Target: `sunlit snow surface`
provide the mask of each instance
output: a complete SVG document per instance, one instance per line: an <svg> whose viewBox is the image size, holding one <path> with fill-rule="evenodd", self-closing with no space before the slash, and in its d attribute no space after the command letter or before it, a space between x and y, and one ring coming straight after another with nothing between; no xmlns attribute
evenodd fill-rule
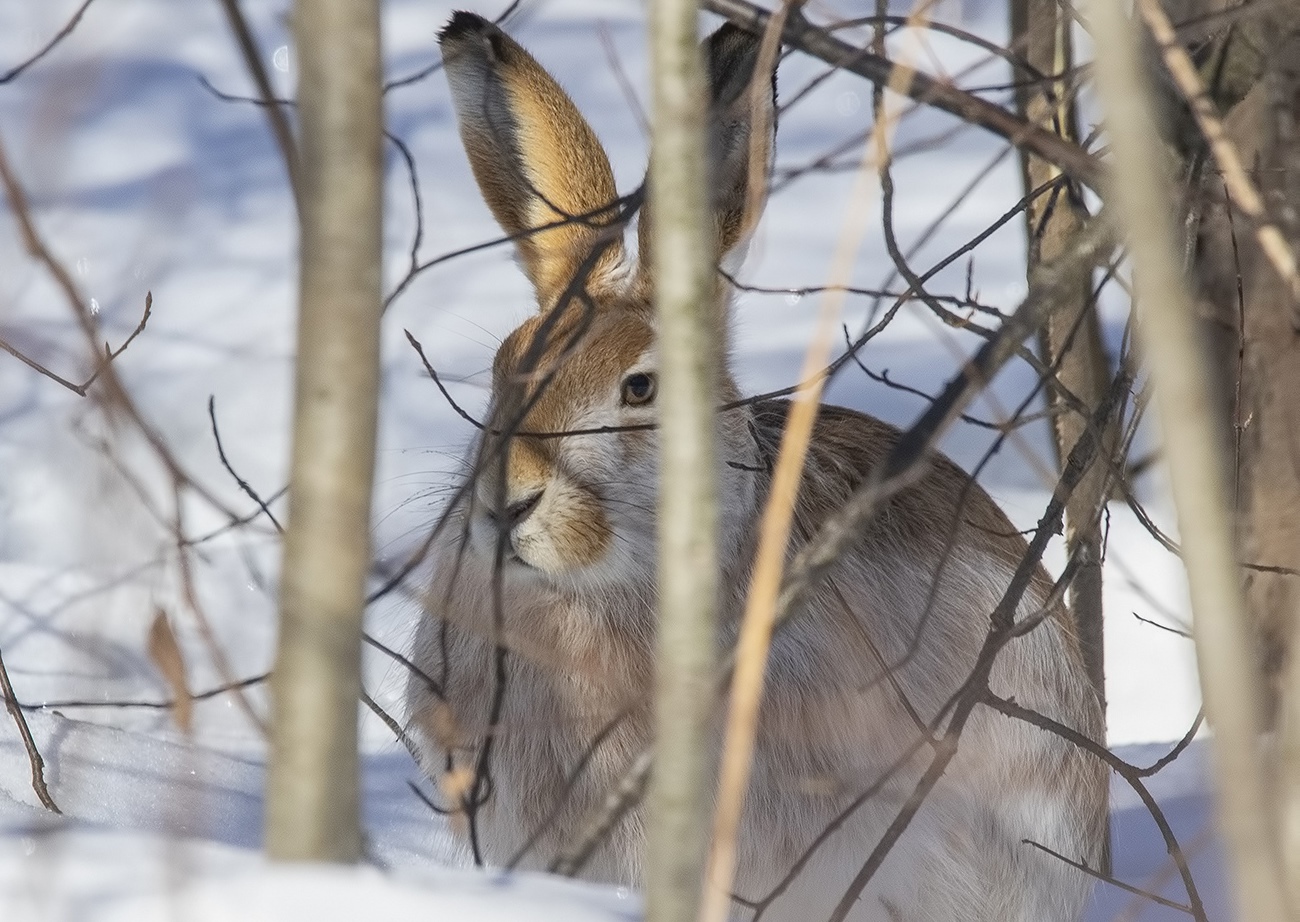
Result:
<svg viewBox="0 0 1300 922"><path fill-rule="evenodd" d="M217 99L199 79L228 94L248 94L251 86L217 2L98 0L66 43L0 92L0 140L29 196L38 228L72 275L113 345L131 334L152 291L153 318L116 367L142 410L193 477L241 515L255 509L219 464L206 408L212 396L226 453L241 475L268 497L285 478L296 274L294 213L276 148L257 107ZM365 809L368 847L377 871L266 870L259 857L263 742L227 695L198 705L190 739L156 708L68 706L29 715L54 796L68 816L59 822L34 805L27 760L8 717L0 718L0 920L287 918L624 919L636 913L635 897L552 881L449 871L463 859L445 828L407 787L420 773L381 723L363 711ZM168 611L182 642L194 691L220 684L179 579L169 524L175 501L159 464L129 427L111 427L95 407L0 353L0 647L23 702L155 702L170 695L144 649L156 611ZM381 567L397 566L438 511L472 430L433 389L402 331L416 335L462 405L480 411L493 347L530 309L528 286L504 247L450 261L420 275L385 316L383 397L375 530ZM1191 722L1198 700L1189 641L1137 619L1186 625L1179 562L1157 546L1125 506L1111 505L1106 584L1111 742L1121 745L1177 739ZM607 143L621 190L634 187L644 169L645 139L602 47L602 29L642 97L645 70L643 6L630 0L555 0L525 14L511 30L559 77ZM442 75L388 93L388 124L412 149L423 195L422 260L498 236L461 153ZM203 542L193 558L193 584L203 611L240 678L265 672L272 658L277 538L266 522ZM796 288L825 282L853 176L841 171L799 179L774 196L741 278L755 285ZM0 227L0 337L72 380L86 376L85 346L56 285L25 253L5 202ZM795 381L818 298L745 293L736 304L735 372L749 391L771 390ZM906 247L1000 149L996 139L967 128L939 148L897 163L897 230ZM870 91L857 77L835 76L781 118L778 168L796 168L867 127ZM861 356L871 370L932 394L976 345L909 308ZM1213 918L1223 918L1225 896L1207 823L1206 748L1200 743L1152 781L1194 863ZM980 477L1021 528L1034 525L1046 499L1051 456L1040 424L1004 446ZM1186 899L1153 825L1133 795L1116 789L1116 866L1123 879ZM385 43L390 78L414 74L437 60L434 36L452 5L429 0L385 2ZM915 258L926 268L1011 207L1020 196L1018 164L1006 157ZM1010 311L1023 291L1023 225L1018 217L974 252L970 284L984 301ZM0 71L26 57L60 28L79 1L0 4ZM415 226L407 172L390 148L386 272L390 288L404 275ZM287 2L245 4L278 94L292 96L295 66L286 27ZM907 425L925 404L851 370L834 383L829 398ZM371 607L368 628L382 641L403 650L418 608L399 592ZM906 52L956 75L982 60L977 52L939 35ZM401 669L368 650L366 685L380 705L400 715ZM994 438L988 429L959 424L943 448L972 469ZM891 266L875 229L864 244L854 284L878 288ZM937 14L998 38L1000 7L946 4ZM925 112L903 120L895 140L902 149L954 127L945 117ZM1014 408L1034 381L1025 365L1011 366L995 383L999 405ZM188 495L182 508L187 534L202 535L226 523L209 505ZM819 70L793 58L781 70L782 97L790 98ZM1128 907L1130 896L1103 885L1089 919L1110 919ZM1158 522L1173 531L1160 484L1148 475L1137 488ZM935 293L962 294L968 269L962 261L934 279ZM1005 69L986 65L962 74L967 85L1004 82ZM855 331L869 318L871 299L850 299L845 321ZM1154 743L1120 752L1145 765L1168 748ZM1107 342L1118 344L1123 317L1108 314ZM995 419L1001 411L982 400L970 412ZM1182 917L1157 906L1132 919ZM250 689L250 706L265 712L265 690Z"/></svg>

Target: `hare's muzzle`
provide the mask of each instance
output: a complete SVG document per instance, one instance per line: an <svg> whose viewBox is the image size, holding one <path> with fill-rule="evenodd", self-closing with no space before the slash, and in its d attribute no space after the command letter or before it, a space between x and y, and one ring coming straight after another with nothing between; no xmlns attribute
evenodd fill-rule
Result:
<svg viewBox="0 0 1300 922"><path fill-rule="evenodd" d="M497 511L489 505L485 510L486 518L499 529L508 531L513 529L524 521L537 508L544 491L539 489L516 501L507 504L503 510Z"/></svg>

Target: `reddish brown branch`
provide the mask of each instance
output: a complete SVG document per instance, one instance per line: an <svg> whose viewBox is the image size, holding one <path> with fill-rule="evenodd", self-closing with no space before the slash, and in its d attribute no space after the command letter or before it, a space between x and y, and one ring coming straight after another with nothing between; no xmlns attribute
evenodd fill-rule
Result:
<svg viewBox="0 0 1300 922"><path fill-rule="evenodd" d="M238 0L220 0L248 71L258 91L270 127L283 159L296 205L300 204L300 184L296 144L289 124L282 108L277 103L255 39L248 24L239 7Z"/></svg>
<svg viewBox="0 0 1300 922"><path fill-rule="evenodd" d="M2 657L0 655L0 689L3 693L6 707L18 728L26 750L31 768L32 787L43 806L55 813L63 813L49 793L44 777L44 761L36 745L13 688Z"/></svg>
<svg viewBox="0 0 1300 922"><path fill-rule="evenodd" d="M1021 720L1061 737L1102 760L1132 788L1142 801L1155 822L1187 890L1190 913L1200 922L1206 921L1205 910L1194 881L1186 856L1161 808L1144 783L1142 770L1138 769L1112 753L1102 745L1071 728L1042 714L1024 707L1011 700L1001 698L990 691L984 696L983 703L1009 717Z"/></svg>
<svg viewBox="0 0 1300 922"><path fill-rule="evenodd" d="M1073 179L1094 189L1100 188L1101 169L1097 160L1083 148L1035 125L1025 122L1012 113L972 94L922 73L913 71L909 80L899 82L898 91L916 101L944 111L964 121L980 126L1055 165ZM789 17L782 34L784 43L828 63L883 85L888 85L897 65L887 58L853 46L796 14ZM771 14L746 0L701 0L701 7L724 17L737 26L759 35L763 34Z"/></svg>
<svg viewBox="0 0 1300 922"><path fill-rule="evenodd" d="M0 86L12 81L51 52L54 48L73 32L94 0L85 0L65 24L51 39L45 46L24 61L0 75Z"/></svg>
<svg viewBox="0 0 1300 922"><path fill-rule="evenodd" d="M146 296L143 315L137 326L122 344L115 350L105 343L105 354L98 362L93 372L83 383L77 384L61 376L22 353L4 340L0 338L0 349L8 353L42 375L54 381L82 397L86 396L90 387L98 378L106 366L118 358L144 329L151 315L152 309L152 295L150 291Z"/></svg>
<svg viewBox="0 0 1300 922"><path fill-rule="evenodd" d="M1072 859L1038 842L1024 838L1021 843L1035 848L1053 857L1095 879L1109 884L1139 897L1188 914L1194 914L1191 907L1127 883L1093 868L1084 863Z"/></svg>
<svg viewBox="0 0 1300 922"><path fill-rule="evenodd" d="M45 266L64 296L92 350L98 355L101 341L99 326L67 269L43 241L35 225L26 193L19 182L2 144L0 144L0 179L25 246L30 256ZM162 436L144 417L117 375L111 360L100 364L97 376L103 380L103 402L106 409L120 411L126 416L148 443L173 480L192 489L214 508L233 520L239 518L217 496L191 477L172 453ZM143 328L143 322L128 340L128 345ZM147 301L145 319L147 321L150 305Z"/></svg>

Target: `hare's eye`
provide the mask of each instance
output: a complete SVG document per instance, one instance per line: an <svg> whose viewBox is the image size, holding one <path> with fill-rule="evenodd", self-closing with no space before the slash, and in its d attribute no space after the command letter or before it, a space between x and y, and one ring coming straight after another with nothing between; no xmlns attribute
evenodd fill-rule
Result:
<svg viewBox="0 0 1300 922"><path fill-rule="evenodd" d="M631 406L642 406L650 403L654 399L656 388L656 382L653 375L645 373L634 373L625 378L622 385L622 399L625 404Z"/></svg>

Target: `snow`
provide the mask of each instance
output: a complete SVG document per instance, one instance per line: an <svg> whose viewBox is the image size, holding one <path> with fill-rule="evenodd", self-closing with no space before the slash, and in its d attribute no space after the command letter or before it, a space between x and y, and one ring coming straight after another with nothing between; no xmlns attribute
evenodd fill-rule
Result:
<svg viewBox="0 0 1300 922"><path fill-rule="evenodd" d="M155 922L183 918L199 922L277 922L290 918L333 919L377 919L446 918L493 922L566 919L575 922L618 922L640 918L638 899L627 891L605 891L552 877L458 872L434 868L418 872L385 872L369 866L343 867L269 864L254 853L208 841L164 839L132 833L88 830L43 837L39 832L0 841L0 882L6 894L0 900L6 920L51 922Z"/></svg>
<svg viewBox="0 0 1300 922"><path fill-rule="evenodd" d="M130 426L0 354L0 648L22 702L66 704L27 714L63 819L36 807L26 755L7 718L0 718L0 918L25 920L334 918L627 919L638 916L636 896L547 878L474 872L446 827L407 787L422 775L382 723L363 709L363 783L370 866L352 869L271 867L259 857L265 743L230 694L198 703L190 737L162 709L111 705L170 696L144 645L156 612L166 612L180 639L193 691L222 684L197 620L206 619L239 678L266 672L273 655L277 537L264 519L195 546L191 587L180 577L170 522L176 501L157 459ZM218 100L198 78L229 94L251 91L218 3L100 0L60 48L0 92L0 141L30 197L38 228L95 309L106 339L116 346L133 330L152 291L153 318L115 367L142 410L195 481L242 515L255 509L219 464L206 409L211 395L229 461L266 498L286 477L295 291L295 218L277 152L258 107ZM416 546L454 477L471 431L430 385L402 330L415 333L461 405L480 410L493 346L530 310L529 290L504 247L455 258L420 275L385 317L382 419L374 520L379 569L390 572ZM1157 546L1129 509L1111 506L1106 585L1110 743L1137 765L1155 761L1189 726L1199 705L1191 641L1138 619L1178 626L1188 619L1179 561ZM561 79L607 144L621 189L635 185L644 169L645 137L605 57L601 28L643 97L645 68L643 5L627 0L560 0L528 6L512 30ZM475 188L453 127L445 84L437 74L387 95L389 124L414 153L425 207L420 260L499 236ZM851 175L839 172L798 178L773 199L742 276L750 284L788 288L825 283ZM0 219L0 337L74 381L89 373L83 341L50 275L26 255L5 203ZM784 387L796 379L817 298L749 292L736 305L736 374L751 392ZM1212 918L1228 917L1221 859L1209 829L1208 751L1200 740L1150 782L1193 860ZM898 162L898 235L910 242L999 149L993 138L967 129L951 145ZM781 118L779 166L803 165L865 127L870 94L856 77L836 75ZM871 369L932 393L976 342L907 310L862 355ZM1033 526L1050 487L1051 451L1041 424L1005 446L981 479L1021 528ZM1186 899L1147 811L1121 783L1113 800L1116 872L1126 881ZM388 74L407 76L437 60L433 36L453 5L432 0L387 0L384 13ZM1018 164L1006 157L920 252L918 266L950 252L1020 198ZM986 300L1008 310L1024 291L1022 222L1014 219L973 255L972 286ZM59 29L80 0L0 5L0 69L25 58ZM294 76L284 1L244 5L278 93L291 96ZM924 406L919 399L850 372L833 383L829 398L906 425ZM405 273L415 222L405 167L390 149L387 285ZM401 591L371 606L368 630L395 649L405 649L419 606ZM367 650L365 686L385 709L400 715L401 667ZM922 62L935 55L952 75L983 58L954 40L933 35L911 40ZM993 440L988 430L961 424L943 445L963 466L974 467ZM854 284L878 287L891 265L876 230L863 245ZM227 521L213 506L187 493L180 506L188 535L213 533ZM897 144L917 142L954 126L946 117L925 111L902 120ZM996 37L1002 11L946 4L939 14ZM1002 406L1014 406L1034 381L1023 364L1000 375L994 389ZM1151 475L1138 482L1139 496L1166 531L1174 531L1162 485ZM1089 920L1111 919L1129 907L1130 895L1101 885ZM781 74L786 99L819 71L792 58ZM935 278L934 291L962 293L967 266L958 263ZM855 330L869 317L871 299L852 299L845 320ZM1178 911L1143 904L1139 919L1176 918ZM1109 312L1106 339L1118 342L1123 313ZM264 714L265 688L251 687L246 700ZM1002 71L986 66L967 78L996 83ZM986 399L972 413L997 417Z"/></svg>

